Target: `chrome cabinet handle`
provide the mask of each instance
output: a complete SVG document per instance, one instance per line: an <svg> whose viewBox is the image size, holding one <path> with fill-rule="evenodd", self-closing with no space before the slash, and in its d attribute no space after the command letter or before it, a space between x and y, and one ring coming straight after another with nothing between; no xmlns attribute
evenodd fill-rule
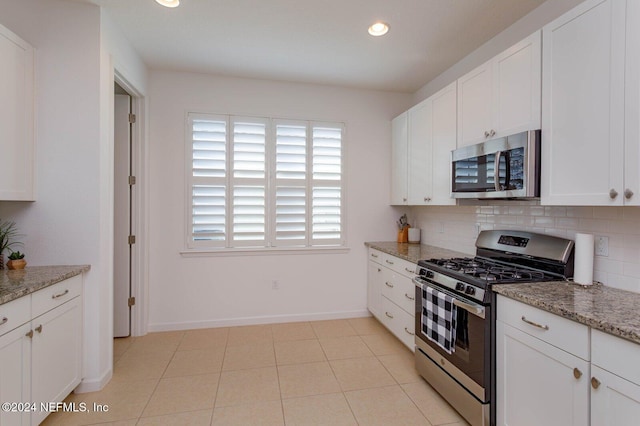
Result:
<svg viewBox="0 0 640 426"><path fill-rule="evenodd" d="M415 300L415 297L413 296L408 295L410 294L405 293L405 297L410 300L413 301Z"/></svg>
<svg viewBox="0 0 640 426"><path fill-rule="evenodd" d="M626 199L630 199L634 194L631 190L627 188L624 192L624 195Z"/></svg>
<svg viewBox="0 0 640 426"><path fill-rule="evenodd" d="M599 380L594 377L592 377L591 380L591 385L593 389L598 389L601 383Z"/></svg>
<svg viewBox="0 0 640 426"><path fill-rule="evenodd" d="M1 321L0 320L0 325L3 325L8 322L8 318L7 317L3 317Z"/></svg>
<svg viewBox="0 0 640 426"><path fill-rule="evenodd" d="M31 330L25 334L26 337L33 338L34 332L33 334L33 330Z"/></svg>
<svg viewBox="0 0 640 426"><path fill-rule="evenodd" d="M388 312L385 312L385 315L389 318L393 319L395 317Z"/></svg>
<svg viewBox="0 0 640 426"><path fill-rule="evenodd" d="M39 332L37 333L42 333L42 332L43 327L41 323L40 325L35 328L35 331Z"/></svg>
<svg viewBox="0 0 640 426"><path fill-rule="evenodd" d="M485 138L488 138L489 136L489 131L485 131L484 134Z"/></svg>
<svg viewBox="0 0 640 426"><path fill-rule="evenodd" d="M385 260L386 263L392 265L394 264L394 262L387 259L388 260Z"/></svg>
<svg viewBox="0 0 640 426"><path fill-rule="evenodd" d="M385 285L390 288L394 288L394 285L389 283L390 282L385 282Z"/></svg>
<svg viewBox="0 0 640 426"><path fill-rule="evenodd" d="M409 272L410 273L415 274L415 270L410 269L405 267L405 271Z"/></svg>
<svg viewBox="0 0 640 426"><path fill-rule="evenodd" d="M522 315L521 320L526 323L534 326L544 330L546 331L549 330L549 326L547 325L542 325L535 322L528 320L524 315L523 317Z"/></svg>
<svg viewBox="0 0 640 426"><path fill-rule="evenodd" d="M609 192L609 195L611 199L615 199L618 195L618 193L615 189L611 189Z"/></svg>
<svg viewBox="0 0 640 426"><path fill-rule="evenodd" d="M573 370L573 374L576 379L580 379L583 373L577 368L574 368Z"/></svg>
<svg viewBox="0 0 640 426"><path fill-rule="evenodd" d="M57 294L54 294L52 297L52 299L56 299L61 297L64 296L69 293L69 290L67 289L61 293Z"/></svg>
<svg viewBox="0 0 640 426"><path fill-rule="evenodd" d="M370 255L375 258L378 258L379 256L377 254L373 253Z"/></svg>
<svg viewBox="0 0 640 426"><path fill-rule="evenodd" d="M495 136L496 132L494 129L491 129L489 133L490 138L491 137Z"/></svg>
<svg viewBox="0 0 640 426"><path fill-rule="evenodd" d="M416 334L411 331L406 327L404 329L406 333L413 336L414 335Z"/></svg>

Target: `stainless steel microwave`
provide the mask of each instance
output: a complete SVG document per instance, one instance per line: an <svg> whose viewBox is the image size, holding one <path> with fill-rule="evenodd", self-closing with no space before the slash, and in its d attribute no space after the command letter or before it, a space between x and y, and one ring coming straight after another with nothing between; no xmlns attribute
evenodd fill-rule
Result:
<svg viewBox="0 0 640 426"><path fill-rule="evenodd" d="M540 194L540 148L541 130L532 130L488 141L475 145L463 147L452 151L452 198L538 198Z"/></svg>

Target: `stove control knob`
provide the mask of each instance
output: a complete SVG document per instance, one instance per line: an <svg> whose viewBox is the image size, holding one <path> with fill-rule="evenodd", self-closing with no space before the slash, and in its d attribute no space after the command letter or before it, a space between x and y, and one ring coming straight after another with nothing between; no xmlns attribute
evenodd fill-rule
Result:
<svg viewBox="0 0 640 426"><path fill-rule="evenodd" d="M471 286L468 286L465 290L465 294L472 295L476 294L475 293L475 288Z"/></svg>
<svg viewBox="0 0 640 426"><path fill-rule="evenodd" d="M456 285L455 289L458 291L462 291L466 288L465 287L464 283L458 282Z"/></svg>
<svg viewBox="0 0 640 426"><path fill-rule="evenodd" d="M434 272L429 270L425 270L425 274L424 275L428 278L434 278Z"/></svg>

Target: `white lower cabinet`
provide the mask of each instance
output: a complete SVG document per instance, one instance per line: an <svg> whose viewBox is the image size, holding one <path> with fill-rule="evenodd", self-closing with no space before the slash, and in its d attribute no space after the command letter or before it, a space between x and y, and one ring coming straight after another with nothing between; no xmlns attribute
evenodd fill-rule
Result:
<svg viewBox="0 0 640 426"><path fill-rule="evenodd" d="M11 411L0 410L0 425L5 426L21 425L39 425L49 413L40 409L40 403L60 402L80 384L82 371L82 276L78 275L24 297L0 306L0 321L6 319L6 324L19 316L21 320L9 331L2 330L0 337L0 398L1 402L36 404L36 410L28 411L19 410ZM13 307L18 305L22 308L18 313Z"/></svg>
<svg viewBox="0 0 640 426"><path fill-rule="evenodd" d="M403 259L392 256L374 249L369 249L368 276L368 310L400 340L410 349L414 352L415 306L415 288L412 279L415 275L416 265Z"/></svg>
<svg viewBox="0 0 640 426"><path fill-rule="evenodd" d="M498 425L521 426L533 425L582 426L589 424L589 360L581 358L576 354L588 355L589 341L589 331L588 327L518 302L499 296L497 308L496 363L496 419Z"/></svg>

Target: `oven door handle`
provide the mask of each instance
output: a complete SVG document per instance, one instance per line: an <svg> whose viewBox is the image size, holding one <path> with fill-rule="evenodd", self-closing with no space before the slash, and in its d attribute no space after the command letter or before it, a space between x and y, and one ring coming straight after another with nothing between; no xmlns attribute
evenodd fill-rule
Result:
<svg viewBox="0 0 640 426"><path fill-rule="evenodd" d="M485 320L485 308L484 306L462 301L463 300L458 299L456 295L450 292L433 285L418 276L413 278L413 282L419 287L428 286L438 291L446 294L450 296L454 299L454 305L463 309L474 315L475 315Z"/></svg>

